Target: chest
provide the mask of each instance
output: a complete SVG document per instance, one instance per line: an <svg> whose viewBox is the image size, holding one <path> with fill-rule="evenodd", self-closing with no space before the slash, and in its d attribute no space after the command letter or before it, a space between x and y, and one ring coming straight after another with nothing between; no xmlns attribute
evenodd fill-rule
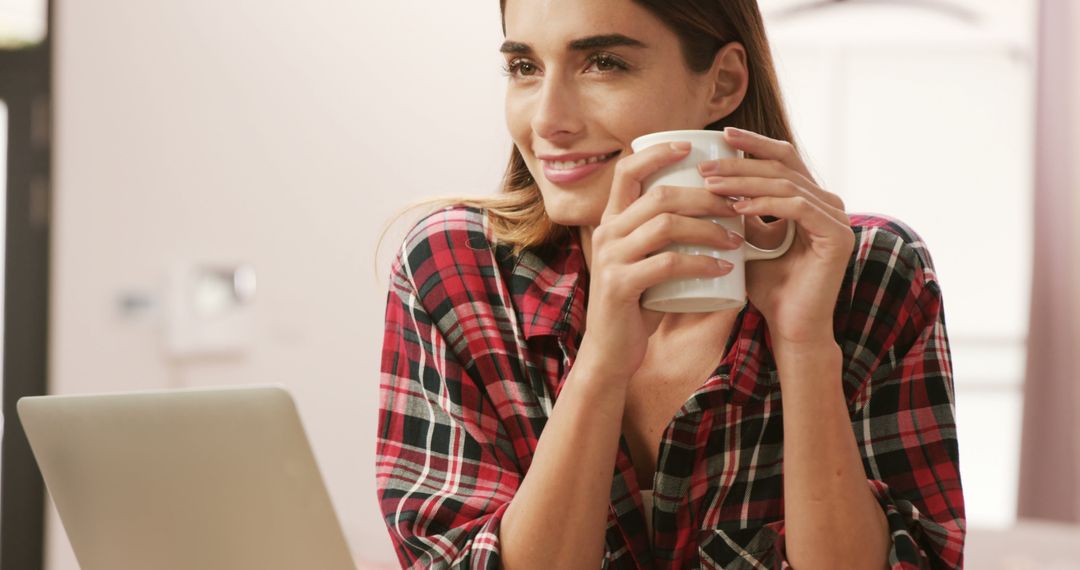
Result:
<svg viewBox="0 0 1080 570"><path fill-rule="evenodd" d="M666 429L680 409L695 392L713 373L723 358L723 344L707 343L700 346L678 348L674 347L652 346L642 366L630 381L622 425L622 432L629 448L639 486L643 489L651 489L656 469L660 444Z"/></svg>

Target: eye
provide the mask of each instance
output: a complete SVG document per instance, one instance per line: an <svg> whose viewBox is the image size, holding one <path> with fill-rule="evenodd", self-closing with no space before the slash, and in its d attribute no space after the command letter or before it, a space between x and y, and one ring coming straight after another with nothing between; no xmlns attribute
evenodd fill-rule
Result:
<svg viewBox="0 0 1080 570"><path fill-rule="evenodd" d="M628 65L623 62L619 59L609 54L604 53L591 55L588 60L590 63L590 69L594 68L601 73L608 73L628 69Z"/></svg>
<svg viewBox="0 0 1080 570"><path fill-rule="evenodd" d="M504 74L511 77L521 77L532 76L536 74L538 70L537 66L528 60L523 58L515 58L507 63L503 69Z"/></svg>

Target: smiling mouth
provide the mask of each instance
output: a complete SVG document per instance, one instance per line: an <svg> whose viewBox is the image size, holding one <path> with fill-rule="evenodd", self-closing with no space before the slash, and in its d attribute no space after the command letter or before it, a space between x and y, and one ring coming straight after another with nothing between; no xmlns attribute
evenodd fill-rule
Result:
<svg viewBox="0 0 1080 570"><path fill-rule="evenodd" d="M553 170L569 170L591 164L608 161L614 158L621 153L621 149L604 155L593 156L587 159L582 159L575 161L544 161L547 166Z"/></svg>

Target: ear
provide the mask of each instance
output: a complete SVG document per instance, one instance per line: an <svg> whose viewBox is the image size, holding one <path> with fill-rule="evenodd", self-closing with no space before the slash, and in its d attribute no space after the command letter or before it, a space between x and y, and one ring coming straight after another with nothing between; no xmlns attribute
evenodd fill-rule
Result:
<svg viewBox="0 0 1080 570"><path fill-rule="evenodd" d="M709 86L710 92L707 104L708 125L729 115L737 109L745 97L748 88L749 76L747 64L746 50L740 42L729 42L718 51L708 73L710 79Z"/></svg>

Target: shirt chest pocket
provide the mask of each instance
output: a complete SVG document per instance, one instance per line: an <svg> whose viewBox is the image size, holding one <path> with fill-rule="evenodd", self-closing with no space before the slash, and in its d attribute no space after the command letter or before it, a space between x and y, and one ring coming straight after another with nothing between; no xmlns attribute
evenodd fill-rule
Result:
<svg viewBox="0 0 1080 570"><path fill-rule="evenodd" d="M701 568L705 569L744 570L767 568L788 568L778 546L778 541L783 522L779 521L765 525L741 528L737 525L725 525L712 529L702 529L699 534L699 543L698 550Z"/></svg>
<svg viewBox="0 0 1080 570"><path fill-rule="evenodd" d="M704 497L705 507L698 536L699 554L703 568L781 568L782 554L776 547L784 523L783 480L783 445L773 423L781 421L778 415L768 419L744 421L738 442L742 445L738 453L732 453L730 447L726 455L726 464L717 472L718 465L710 465L711 479L716 485L713 491ZM770 414L761 414L760 418L770 418ZM729 469L737 464L738 470ZM732 471L734 475L722 476Z"/></svg>
<svg viewBox="0 0 1080 570"><path fill-rule="evenodd" d="M783 508L782 479L778 476L754 481L749 489L744 483L733 485L726 497L720 497L705 514L706 518L698 534L698 551L702 568L733 569L784 568L781 562L784 558L777 544L783 528Z"/></svg>

